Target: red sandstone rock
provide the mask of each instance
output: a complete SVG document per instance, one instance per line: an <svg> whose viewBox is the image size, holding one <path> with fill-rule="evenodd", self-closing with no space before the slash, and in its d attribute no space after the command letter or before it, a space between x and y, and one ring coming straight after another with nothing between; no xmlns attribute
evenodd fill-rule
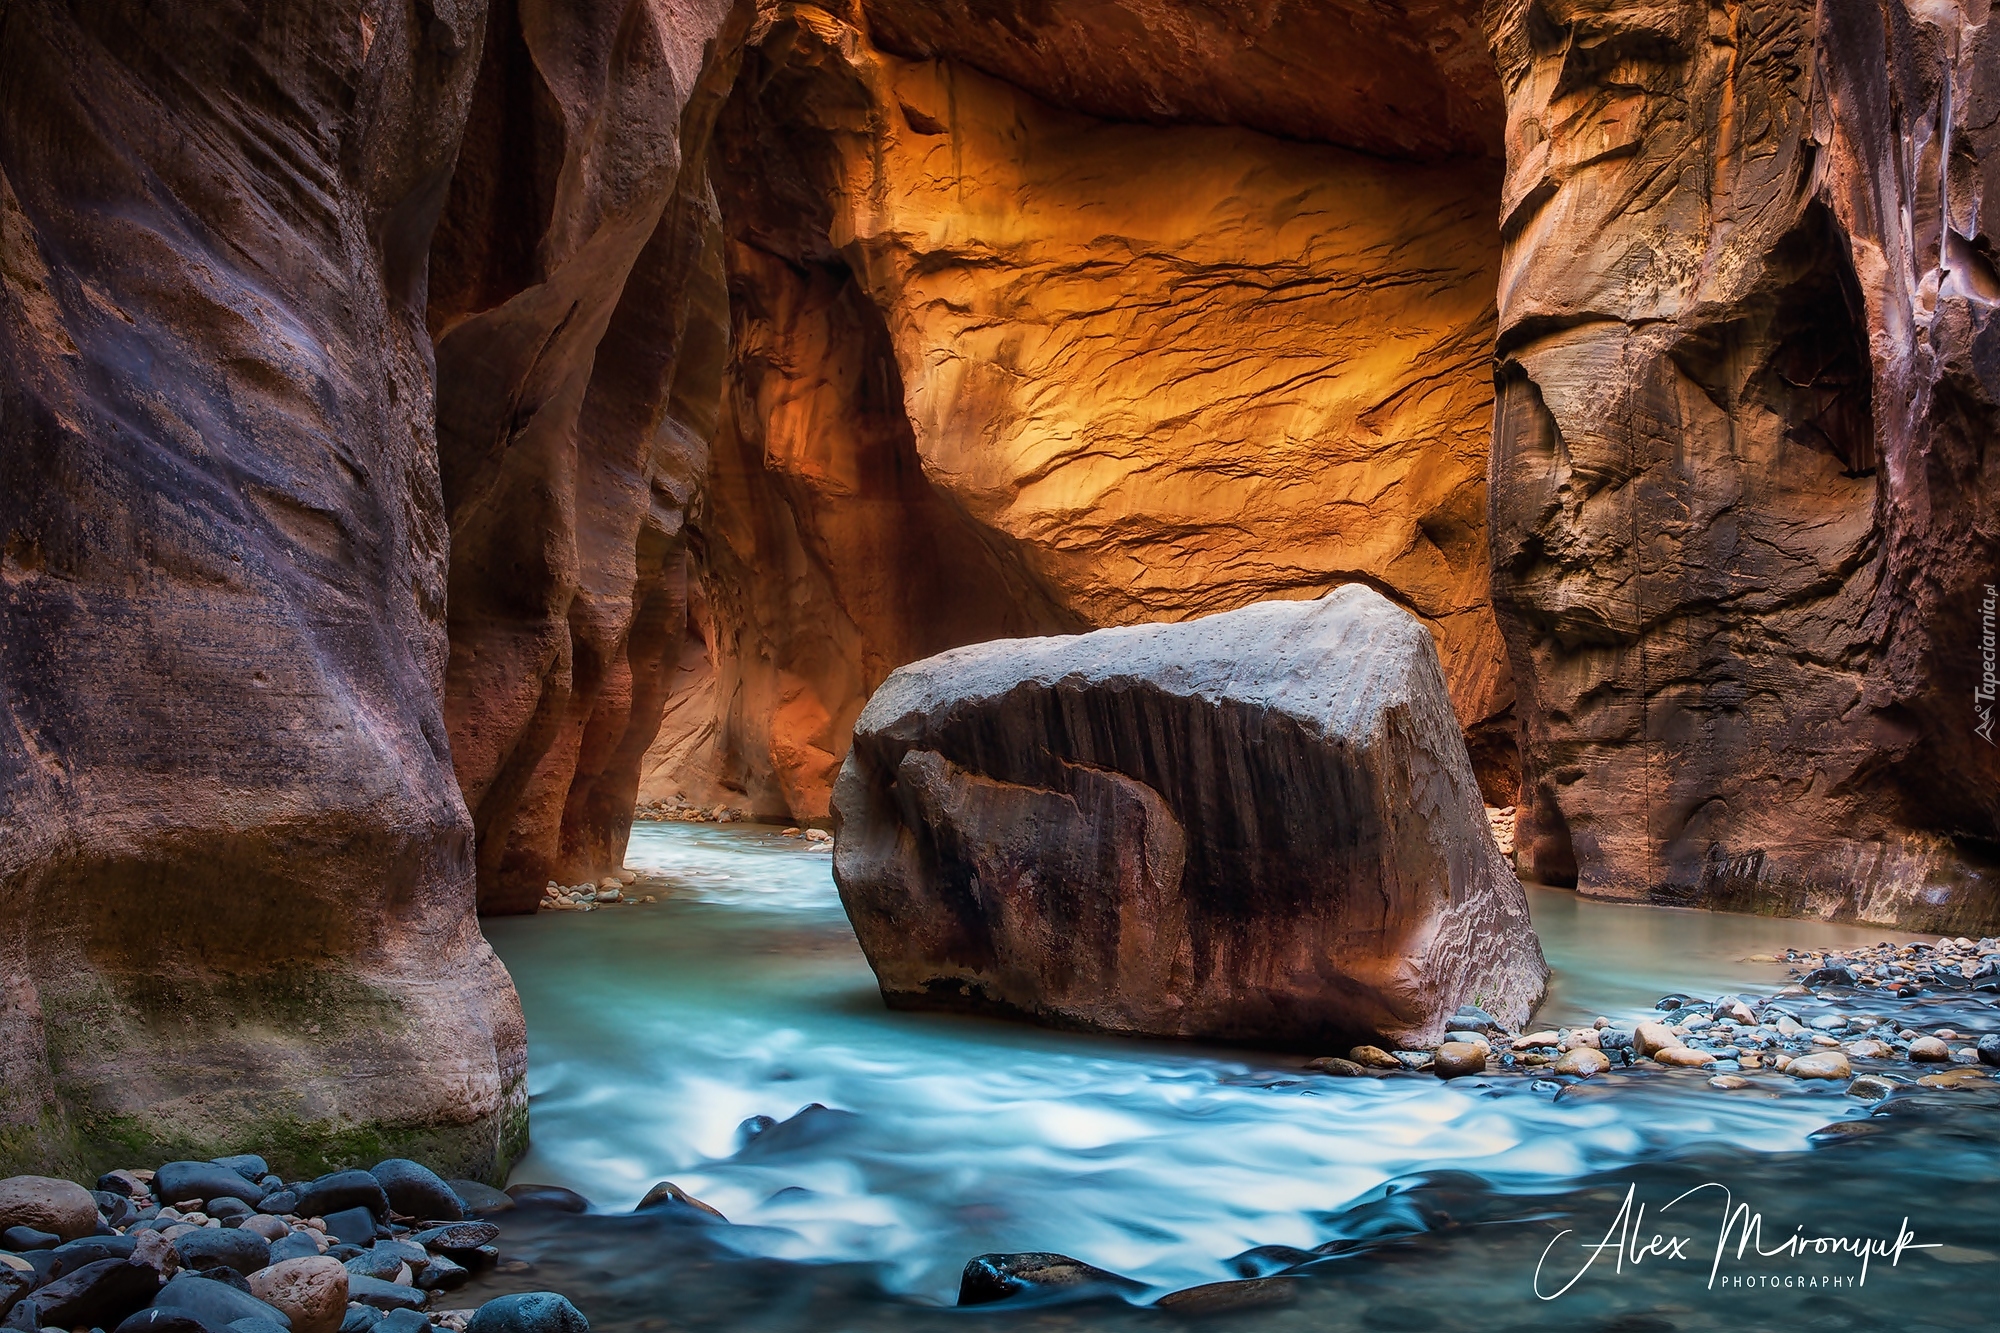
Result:
<svg viewBox="0 0 2000 1333"><path fill-rule="evenodd" d="M314 1136L377 1134L385 1144L422 1137L428 1159L459 1172L491 1172L525 1140L524 1033L512 986L474 921L471 825L453 780L442 714L446 537L432 426L431 344L424 326L424 258L466 110L480 35L467 7L441 0L421 9L332 0L289 6L24 0L5 6L0 58L0 1137L0 1157L73 1165L150 1140L224 1153L248 1141L302 1144L285 1171L311 1169Z"/></svg>
<svg viewBox="0 0 2000 1333"><path fill-rule="evenodd" d="M431 256L430 327L438 342L438 446L452 545L446 714L455 768L476 828L482 910L531 911L546 880L591 880L621 865L643 754L655 738L685 623L684 512L703 466L717 402L725 325L715 216L702 169L708 118L731 69L726 58L706 76L717 89L700 95L705 44L722 36L728 0L683 5L500 0L491 7L468 135Z"/></svg>
<svg viewBox="0 0 2000 1333"><path fill-rule="evenodd" d="M2000 429L2000 293L1993 218L2000 205L2000 59L1990 27L1955 5L1598 6L1541 0L1495 4L1486 15L1508 102L1499 382L1492 465L1494 592L1521 697L1526 773L1520 842L1540 876L1593 894L1865 919L1930 930L1968 929L2000 919L1990 847L2000 834L2000 752L1978 731L1986 585L2000 580L1995 432Z"/></svg>
<svg viewBox="0 0 2000 1333"><path fill-rule="evenodd" d="M1230 10L1145 4L1050 4L1000 22L983 6L868 3L850 24L813 5L766 5L718 132L713 161L728 241L734 351L723 424L698 516L700 565L715 617L715 767L760 813L820 816L854 716L891 667L950 645L1000 636L1189 617L1359 580L1420 614L1437 636L1456 708L1496 804L1516 797L1511 684L1486 594L1485 482L1497 174L1473 125L1498 113L1498 90L1462 16L1335 5L1287 8L1254 21ZM1396 99L1376 100L1377 76L1398 82Z"/></svg>

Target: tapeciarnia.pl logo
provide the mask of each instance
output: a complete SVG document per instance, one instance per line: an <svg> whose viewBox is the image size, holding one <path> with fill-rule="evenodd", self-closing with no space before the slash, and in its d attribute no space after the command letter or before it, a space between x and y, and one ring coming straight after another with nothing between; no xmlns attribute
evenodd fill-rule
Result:
<svg viewBox="0 0 2000 1333"><path fill-rule="evenodd" d="M1722 1199L1721 1220L1709 1260L1708 1289L1744 1287L1859 1287L1865 1284L1872 1259L1887 1259L1893 1268L1907 1250L1941 1248L1942 1242L1918 1243L1904 1216L1895 1237L1806 1235L1803 1224L1767 1248L1762 1214L1735 1200L1731 1191L1719 1182L1707 1182L1682 1193L1660 1209L1661 1214L1705 1191L1719 1191ZM1703 1256L1691 1251L1695 1236L1645 1233L1645 1204L1636 1202L1636 1184L1628 1188L1623 1203L1601 1241L1578 1243L1589 1256L1558 1289L1545 1293L1543 1271L1557 1245L1574 1230L1563 1230L1546 1245L1533 1277L1534 1292L1541 1300L1554 1300L1572 1289L1602 1258L1613 1257L1615 1274L1648 1261L1699 1262ZM1848 1257L1854 1272L1724 1274L1725 1259L1799 1264L1812 1259Z"/></svg>
<svg viewBox="0 0 2000 1333"><path fill-rule="evenodd" d="M2000 672L1996 672L1996 658L2000 658L2000 649L1996 649L1996 608L2000 608L2000 591L1991 583L1983 586L1985 595L1981 605L1982 636L1981 641L1982 678L1974 692L1974 710L1978 721L1974 731L1990 745L1994 744L1994 704L1996 689L2000 689Z"/></svg>

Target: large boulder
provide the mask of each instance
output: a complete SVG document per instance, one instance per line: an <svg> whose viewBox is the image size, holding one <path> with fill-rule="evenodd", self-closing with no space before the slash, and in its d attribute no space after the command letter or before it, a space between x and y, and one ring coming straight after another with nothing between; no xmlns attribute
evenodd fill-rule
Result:
<svg viewBox="0 0 2000 1333"><path fill-rule="evenodd" d="M836 787L835 879L861 944L891 1005L982 1009L1105 1031L1324 1046L1367 1034L1405 1043L1436 1040L1459 1005L1476 1002L1509 1024L1527 1019L1548 976L1518 883L1493 843L1429 634L1417 620L1368 588L1352 584L1314 602L1271 602L1180 624L1122 627L1079 636L1001 641L954 650L895 671L866 706Z"/></svg>

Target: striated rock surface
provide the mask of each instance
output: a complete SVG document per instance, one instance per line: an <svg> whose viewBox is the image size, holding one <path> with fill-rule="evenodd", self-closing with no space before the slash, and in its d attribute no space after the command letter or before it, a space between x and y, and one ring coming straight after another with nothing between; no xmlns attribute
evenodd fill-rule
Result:
<svg viewBox="0 0 2000 1333"><path fill-rule="evenodd" d="M430 256L429 326L438 346L438 456L452 538L446 712L455 770L476 827L481 909L531 911L545 881L590 880L621 865L643 754L656 736L685 626L684 511L703 468L727 337L716 216L701 157L736 44L724 36L730 2L494 0L489 9L468 132ZM703 94L704 47L722 51Z"/></svg>
<svg viewBox="0 0 2000 1333"><path fill-rule="evenodd" d="M1955 933L2000 920L2000 757L1989 722L2000 539L1993 440L2000 429L2000 231L2000 47L1983 5L1696 4L1608 7L1557 0L1504 0L1485 13L1508 104L1492 493L1493 592L1521 696L1525 774L1519 841L1539 876L1592 894L1861 919Z"/></svg>
<svg viewBox="0 0 2000 1333"><path fill-rule="evenodd" d="M891 668L945 647L988 638L1197 616L1276 596L1309 598L1345 582L1373 585L1421 616L1437 637L1454 705L1496 804L1515 799L1512 686L1487 595L1484 472L1490 414L1497 163L1484 155L1500 112L1491 66L1464 17L1395 7L1291 6L1252 17L1209 6L1054 3L1004 17L990 6L867 3L845 20L812 5L762 5L710 155L724 227L733 345L721 427L696 521L699 562L714 620L715 771L765 814L821 815L855 714Z"/></svg>
<svg viewBox="0 0 2000 1333"><path fill-rule="evenodd" d="M1429 635L1415 619L1368 589L1348 586L1316 602L1271 602L1180 624L1124 627L1075 636L997 642L954 650L896 671L866 706L836 789L835 879L858 938L891 1005L986 1009L1099 1031L1320 1046L1378 1034L1400 1044L1436 1041L1460 1004L1477 1003L1511 1026L1526 1022L1547 977L1520 885L1494 847Z"/></svg>
<svg viewBox="0 0 2000 1333"><path fill-rule="evenodd" d="M473 1174L496 1171L525 1141L524 1039L517 999L473 918L472 828L453 779L442 711L446 534L432 427L431 344L424 325L424 259L468 102L480 38L476 9L442 0L417 10L342 0L295 5L18 2L0 12L0 991L0 1160L84 1170L113 1143L208 1157L248 1141L282 1146L273 1163L305 1170L330 1140L399 1143Z"/></svg>

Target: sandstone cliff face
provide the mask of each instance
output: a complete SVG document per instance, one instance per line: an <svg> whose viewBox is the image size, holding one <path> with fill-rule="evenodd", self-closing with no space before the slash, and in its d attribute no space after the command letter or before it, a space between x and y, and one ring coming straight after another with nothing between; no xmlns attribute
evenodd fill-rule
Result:
<svg viewBox="0 0 2000 1333"><path fill-rule="evenodd" d="M716 98L698 96L705 46L723 33L729 2L496 0L490 9L468 136L431 254L430 328L437 340L439 460L452 536L446 714L457 778L475 819L482 911L531 911L546 879L589 879L621 865L643 754L655 738L685 626L684 511L705 463L726 339L716 220L700 160ZM710 78L726 88L726 61Z"/></svg>
<svg viewBox="0 0 2000 1333"><path fill-rule="evenodd" d="M855 713L890 667L949 645L1004 635L1191 617L1274 596L1311 597L1347 581L1378 587L1422 617L1437 637L1457 714L1479 751L1495 799L1513 800L1511 685L1487 596L1483 490L1497 256L1483 127L1498 123L1498 90L1466 24L1441 14L1288 7L1259 19L1197 5L1049 5L1029 17L986 6L864 5L850 23L812 6L777 4L762 9L711 155L726 236L734 347L723 420L699 517L702 566L715 616L722 766L760 812L820 816Z"/></svg>
<svg viewBox="0 0 2000 1333"><path fill-rule="evenodd" d="M1371 589L1349 585L1316 602L1269 602L1187 622L971 645L897 670L867 704L838 782L834 870L844 906L890 1005L1013 1013L1064 1027L1339 1049L1361 1039L1434 1044L1459 1005L1475 1002L1515 1027L1534 1011L1548 974L1530 925L1524 890L1494 846L1428 631Z"/></svg>
<svg viewBox="0 0 2000 1333"><path fill-rule="evenodd" d="M412 10L336 0L294 7L19 1L0 9L0 1159L84 1169L108 1147L201 1157L253 1140L298 1171L328 1142L406 1147L445 1167L489 1173L520 1148L525 1131L524 1036L512 986L473 918L472 827L456 789L442 716L447 538L432 428L431 351L423 320L426 245L447 185L481 42L476 9L439 0Z"/></svg>
<svg viewBox="0 0 2000 1333"><path fill-rule="evenodd" d="M1492 502L1495 598L1521 694L1526 780L1522 841L1542 877L1606 895L1844 915L1938 929L1970 927L2000 915L1987 855L2000 829L2000 754L1979 728L1985 586L2000 579L1994 455L2000 368L1994 212L2000 205L2000 53L1982 7L1773 3L1612 7L1537 0L1491 5L1486 17L1508 102Z"/></svg>

